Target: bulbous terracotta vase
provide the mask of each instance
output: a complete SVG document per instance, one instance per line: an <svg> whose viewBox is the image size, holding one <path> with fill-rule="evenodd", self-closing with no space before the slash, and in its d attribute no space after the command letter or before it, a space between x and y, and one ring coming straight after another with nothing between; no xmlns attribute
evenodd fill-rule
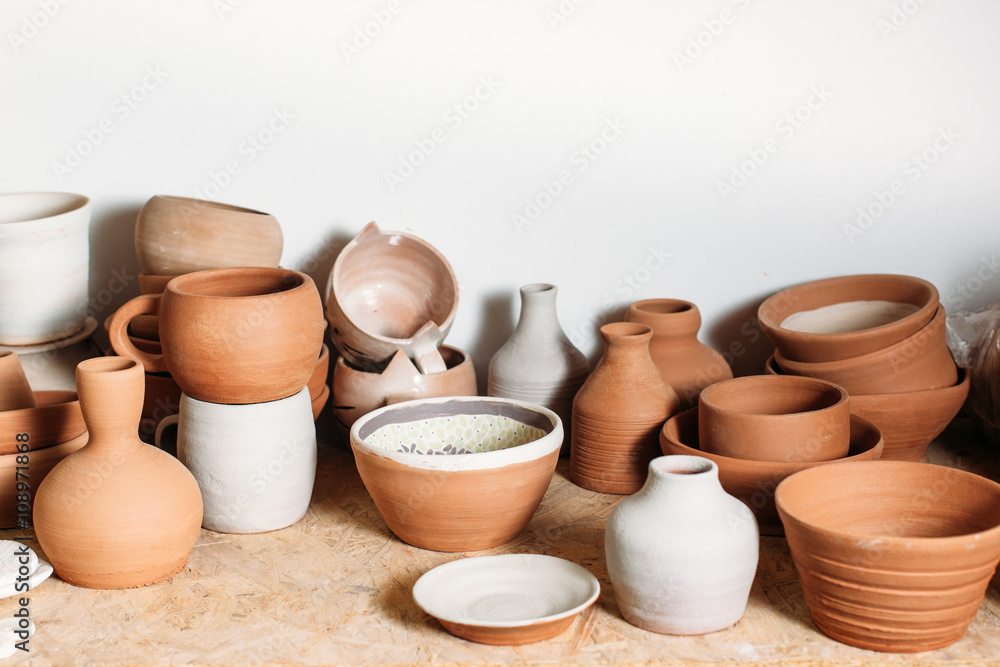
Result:
<svg viewBox="0 0 1000 667"><path fill-rule="evenodd" d="M676 393L664 383L649 354L649 342L653 333L648 326L635 323L613 323L602 326L600 332L606 343L605 353L574 399L572 414L571 463L570 467L572 482L589 490L606 493L631 494L639 490L646 481L648 463L660 453L658 441L659 431L669 417L679 411L680 401Z"/></svg>
<svg viewBox="0 0 1000 667"><path fill-rule="evenodd" d="M571 435L572 401L590 371L588 360L570 341L560 326L556 312L557 287L551 284L537 283L520 287L521 303L520 319L511 337L491 359L488 377L488 395L527 401L547 407L558 414L566 427L562 455L569 455Z"/></svg>
<svg viewBox="0 0 1000 667"><path fill-rule="evenodd" d="M39 486L34 505L34 526L38 541L59 577L71 584L88 588L113 589L145 586L171 577L185 566L199 533L202 520L202 499L196 480L186 468L170 455L138 440L137 431L143 402L144 374L142 364L127 358L107 357L86 360L77 365L76 378L82 413L91 437L87 445L60 462Z"/></svg>
<svg viewBox="0 0 1000 667"><path fill-rule="evenodd" d="M650 355L660 372L662 378L679 396L684 407L692 407L696 404L701 390L707 386L733 377L732 370L722 355L707 345L700 342L697 337L702 322L699 309L691 302L674 299L650 299L632 303L626 313L626 321L644 324L652 328L653 336L650 345Z"/></svg>

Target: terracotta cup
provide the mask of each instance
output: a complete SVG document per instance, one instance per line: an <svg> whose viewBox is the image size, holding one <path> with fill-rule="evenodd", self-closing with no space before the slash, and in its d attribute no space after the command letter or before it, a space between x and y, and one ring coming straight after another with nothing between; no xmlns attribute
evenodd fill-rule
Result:
<svg viewBox="0 0 1000 667"><path fill-rule="evenodd" d="M706 452L734 458L768 461L820 461L837 459L846 455L850 445L850 409L849 396L843 388L825 381L808 378L764 375L738 378L717 383L704 389L699 398L699 427L701 448Z"/></svg>
<svg viewBox="0 0 1000 667"><path fill-rule="evenodd" d="M37 407L36 400L17 354L12 352L0 352L0 412Z"/></svg>
<svg viewBox="0 0 1000 667"><path fill-rule="evenodd" d="M149 372L169 372L185 393L198 400L231 404L260 403L288 397L302 389L314 371L323 343L325 326L318 292L310 277L300 272L271 268L236 268L193 272L171 280L162 295L142 295L125 304L115 315L111 324L110 339L116 354L139 360ZM162 355L139 351L126 334L128 323L134 316L144 314L159 314Z"/></svg>

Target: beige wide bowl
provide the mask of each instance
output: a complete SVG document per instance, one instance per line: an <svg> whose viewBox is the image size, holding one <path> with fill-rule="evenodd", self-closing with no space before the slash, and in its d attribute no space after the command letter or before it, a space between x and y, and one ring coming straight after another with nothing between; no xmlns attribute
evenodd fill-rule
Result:
<svg viewBox="0 0 1000 667"><path fill-rule="evenodd" d="M810 613L818 628L833 639L861 648L892 652L918 652L942 648L960 639L975 616L1000 559L1000 484L970 472L914 462L878 461L845 463L819 467L797 473L780 483L775 498Z"/></svg>
<svg viewBox="0 0 1000 667"><path fill-rule="evenodd" d="M758 323L783 357L789 360L804 362L829 362L847 359L878 351L900 342L918 332L934 317L939 304L939 295L933 284L921 279L904 275L871 274L846 276L814 281L786 289L766 299L758 309ZM917 311L901 319L875 327L837 334L819 334L798 332L783 328L782 323L792 314L853 301L885 301L910 304L919 307Z"/></svg>
<svg viewBox="0 0 1000 667"><path fill-rule="evenodd" d="M479 397L447 397L415 400L380 408L357 420L349 434L360 476L391 531L403 541L424 549L452 552L481 550L500 546L515 538L526 527L547 490L557 463L564 429L558 415L544 407L511 399Z"/></svg>

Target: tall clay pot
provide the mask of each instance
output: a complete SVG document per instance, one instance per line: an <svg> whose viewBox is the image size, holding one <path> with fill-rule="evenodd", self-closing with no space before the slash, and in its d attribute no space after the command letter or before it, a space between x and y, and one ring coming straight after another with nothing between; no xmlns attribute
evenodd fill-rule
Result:
<svg viewBox="0 0 1000 667"><path fill-rule="evenodd" d="M488 395L527 401L547 407L559 415L565 426L564 442L561 455L569 454L571 438L571 423L573 399L589 373L589 361L570 341L560 326L556 312L557 287L550 284L536 283L520 287L521 309L519 322L511 337L491 359L488 374Z"/></svg>
<svg viewBox="0 0 1000 667"><path fill-rule="evenodd" d="M196 480L186 468L170 455L140 441L137 436L145 379L141 363L120 356L88 359L77 366L76 377L82 413L91 437L87 445L60 462L48 475L38 489L34 507L34 524L37 540L61 579L77 586L102 589L132 588L155 583L173 576L184 567L199 534L202 517L202 499Z"/></svg>
<svg viewBox="0 0 1000 667"><path fill-rule="evenodd" d="M660 454L658 435L665 421L679 410L680 402L676 393L664 383L649 354L648 348L652 333L649 327L641 324L624 322L605 325L599 330L606 344L604 355L577 394L572 409L571 476L574 483L590 490L606 493L630 494L639 490L645 481L649 462Z"/></svg>
<svg viewBox="0 0 1000 667"><path fill-rule="evenodd" d="M718 467L714 462L700 457L675 455L657 458L650 463L648 480L640 491L619 503L608 520L605 535L606 561L617 604L623 616L629 623L653 632L682 635L699 634L720 630L737 622L743 615L757 567L759 535L755 518L747 506L724 491L718 479Z"/></svg>
<svg viewBox="0 0 1000 667"><path fill-rule="evenodd" d="M699 309L691 302L674 299L650 299L632 303L626 313L626 321L644 324L652 328L653 337L650 343L650 354L664 381L673 388L680 398L683 407L687 408L696 405L701 390L707 386L733 377L732 370L722 355L710 347L700 342L697 337L702 322Z"/></svg>

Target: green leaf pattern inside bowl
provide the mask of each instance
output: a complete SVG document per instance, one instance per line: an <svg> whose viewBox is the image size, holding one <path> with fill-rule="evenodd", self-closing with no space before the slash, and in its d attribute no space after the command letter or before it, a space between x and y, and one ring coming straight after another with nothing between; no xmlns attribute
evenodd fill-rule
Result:
<svg viewBox="0 0 1000 667"><path fill-rule="evenodd" d="M542 438L546 433L541 429L505 416L483 414L446 416L404 423L389 424L374 431L366 440L368 444L393 452L432 455L469 454L496 451L516 447Z"/></svg>

